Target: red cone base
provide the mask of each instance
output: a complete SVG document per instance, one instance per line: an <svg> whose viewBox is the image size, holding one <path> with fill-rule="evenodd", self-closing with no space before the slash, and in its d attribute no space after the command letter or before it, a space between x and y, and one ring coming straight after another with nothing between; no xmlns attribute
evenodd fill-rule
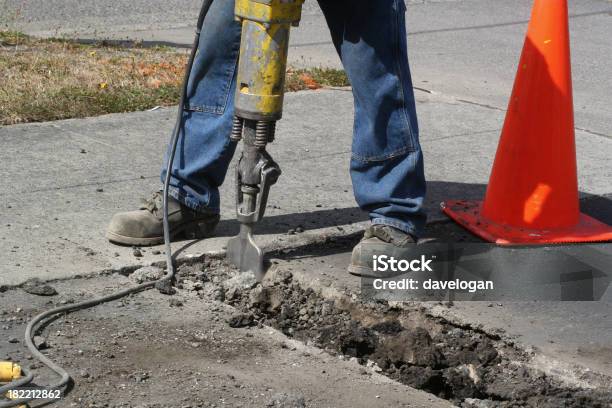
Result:
<svg viewBox="0 0 612 408"><path fill-rule="evenodd" d="M526 245L576 243L603 242L612 240L612 227L582 213L579 216L578 224L570 227L549 230L520 228L499 224L482 217L481 213L482 201L449 200L442 204L442 211L463 227L487 241L502 245Z"/></svg>

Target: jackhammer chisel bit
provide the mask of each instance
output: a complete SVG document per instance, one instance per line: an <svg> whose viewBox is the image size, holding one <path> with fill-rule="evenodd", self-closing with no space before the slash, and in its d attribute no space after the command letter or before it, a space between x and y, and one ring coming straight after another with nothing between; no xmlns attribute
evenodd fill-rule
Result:
<svg viewBox="0 0 612 408"><path fill-rule="evenodd" d="M262 219L265 213L270 187L275 184L282 171L267 152L256 145L256 137L257 127L262 127L261 122L246 121L243 132L244 144L243 152L236 168L236 187L237 219L241 224L239 236L230 239L227 250L229 260L242 271L252 271L259 280L264 275L263 252L256 244L253 238L254 225Z"/></svg>
<svg viewBox="0 0 612 408"><path fill-rule="evenodd" d="M235 115L231 138L234 142L243 141L242 153L236 169L236 191L237 219L241 223L240 234L229 241L227 249L228 259L243 272L252 271L260 281L264 275L263 252L256 244L253 237L254 227L264 216L270 188L277 180L281 173L280 169L266 150L266 146L274 140L276 123L282 116L290 28L299 24L304 0L236 0L235 14L237 20L242 23L242 33L235 102Z"/></svg>

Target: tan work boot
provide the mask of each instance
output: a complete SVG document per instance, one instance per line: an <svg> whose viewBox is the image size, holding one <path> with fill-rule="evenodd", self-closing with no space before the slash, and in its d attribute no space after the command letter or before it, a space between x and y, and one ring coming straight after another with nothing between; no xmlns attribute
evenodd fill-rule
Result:
<svg viewBox="0 0 612 408"><path fill-rule="evenodd" d="M357 244L353 250L350 264L348 268L349 273L357 276L379 278L389 277L395 275L393 272L385 273L373 270L373 262L374 256L379 256L384 255L398 259L404 259L414 254L417 240L411 235L390 226L384 225L370 225L365 231L363 239Z"/></svg>
<svg viewBox="0 0 612 408"><path fill-rule="evenodd" d="M135 211L118 213L114 215L107 230L106 237L110 242L126 245L149 246L163 243L163 202L162 192L158 191L148 200L144 201L139 209ZM219 221L219 215L213 214L200 213L190 209L174 199L170 197L168 203L169 222L171 231L171 239L181 234L187 239L199 239L208 237L212 235Z"/></svg>

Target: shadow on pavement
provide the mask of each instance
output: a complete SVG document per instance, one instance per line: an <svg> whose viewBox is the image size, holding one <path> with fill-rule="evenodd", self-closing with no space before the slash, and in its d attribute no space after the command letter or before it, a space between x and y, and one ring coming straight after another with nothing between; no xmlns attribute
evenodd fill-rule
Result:
<svg viewBox="0 0 612 408"><path fill-rule="evenodd" d="M612 225L612 193L609 193L602 196L598 195L584 194L584 196L581 200L580 207L582 212L600 221L609 225Z"/></svg>
<svg viewBox="0 0 612 408"><path fill-rule="evenodd" d="M325 209L307 212L278 215L267 215L264 219L256 228L257 234L285 234L290 229L294 229L301 226L306 230L335 227L340 227L369 220L368 214L356 207ZM486 191L486 184L461 183L438 181L430 181L428 185L428 193L426 203L426 207L430 216L441 214L440 203L445 200L454 199L463 199L474 200L483 198ZM612 193L602 196L583 193L581 201L581 211L607 224L612 225ZM217 236L235 236L239 230L239 223L234 219L226 219L221 221L217 229Z"/></svg>
<svg viewBox="0 0 612 408"><path fill-rule="evenodd" d="M369 215L356 207L336 209L326 209L308 212L266 216L262 222L256 227L256 234L286 234L290 230L301 226L306 231L316 229L336 227L340 229L344 226L367 221ZM479 184L433 181L428 183L428 197L426 206L430 215L440 214L440 203L445 200L452 199L483 199L487 185ZM446 242L482 242L479 238L468 232L445 217L441 222L429 223L423 236ZM612 226L612 193L601 196L583 193L581 201L581 211ZM338 238L336 244L328 246L326 250L332 253L345 252L359 241L361 237L361 232L350 234L344 238ZM225 219L220 222L216 233L216 237L231 237L238 234L240 225L235 219ZM313 247L309 244L296 250L298 254L303 254L317 247L318 249L313 256L321 255L319 243ZM198 241L187 243L176 250L176 254L180 254Z"/></svg>

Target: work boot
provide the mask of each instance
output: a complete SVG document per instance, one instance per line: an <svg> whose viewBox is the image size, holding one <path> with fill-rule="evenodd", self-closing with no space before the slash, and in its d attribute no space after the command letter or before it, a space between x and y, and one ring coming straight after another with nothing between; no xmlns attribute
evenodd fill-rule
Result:
<svg viewBox="0 0 612 408"><path fill-rule="evenodd" d="M413 255L417 241L413 236L395 228L385 225L374 224L369 226L366 230L362 239L355 247L352 253L351 262L348 268L349 273L357 276L379 278L389 277L395 274L389 271L383 272L373 270L373 259L374 255L378 256L385 255L399 260L408 258Z"/></svg>
<svg viewBox="0 0 612 408"><path fill-rule="evenodd" d="M139 210L114 214L106 234L107 239L111 242L126 245L149 246L163 243L163 197L162 192L158 191L148 200L143 200ZM219 221L219 214L209 214L197 212L183 205L173 198L169 196L168 207L169 221L172 239L182 234L187 239L199 239L208 237L212 235Z"/></svg>

